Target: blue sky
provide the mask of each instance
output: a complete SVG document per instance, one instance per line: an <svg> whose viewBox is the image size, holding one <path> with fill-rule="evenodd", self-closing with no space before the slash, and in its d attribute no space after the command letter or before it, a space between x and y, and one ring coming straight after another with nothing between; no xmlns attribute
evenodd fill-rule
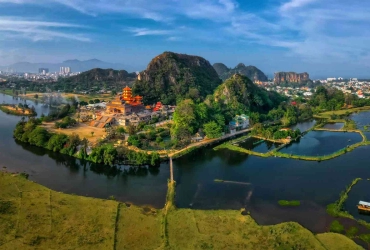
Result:
<svg viewBox="0 0 370 250"><path fill-rule="evenodd" d="M270 76L276 71L306 71L314 77L370 77L370 14L370 1L364 0L201 0L0 0L0 65L7 65L18 61L41 62L59 62L69 59L87 59L96 58L110 62L123 63L137 70L143 70L151 59L164 51L171 51L202 56L212 63L221 62L232 68L241 62L247 65L255 65Z"/></svg>

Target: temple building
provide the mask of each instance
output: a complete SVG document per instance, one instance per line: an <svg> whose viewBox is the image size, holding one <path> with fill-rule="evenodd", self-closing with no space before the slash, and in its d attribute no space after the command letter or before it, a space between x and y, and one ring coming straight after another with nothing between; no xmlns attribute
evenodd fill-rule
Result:
<svg viewBox="0 0 370 250"><path fill-rule="evenodd" d="M123 90L123 92L121 96L117 96L114 100L106 105L106 113L127 115L132 113L133 112L139 112L145 109L144 105L142 103L142 99L144 99L140 96L137 96L133 97L131 87L130 89L127 85Z"/></svg>

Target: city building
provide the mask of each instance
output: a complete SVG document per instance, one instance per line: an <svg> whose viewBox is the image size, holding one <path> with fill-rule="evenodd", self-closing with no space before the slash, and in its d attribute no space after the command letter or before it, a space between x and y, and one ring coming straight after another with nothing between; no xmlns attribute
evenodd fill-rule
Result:
<svg viewBox="0 0 370 250"><path fill-rule="evenodd" d="M60 67L60 74L67 74L71 73L71 68L69 67Z"/></svg>
<svg viewBox="0 0 370 250"><path fill-rule="evenodd" d="M39 74L46 75L48 72L49 74L49 69L47 68L39 68L38 71Z"/></svg>
<svg viewBox="0 0 370 250"><path fill-rule="evenodd" d="M327 82L334 81L338 80L335 78L327 78Z"/></svg>

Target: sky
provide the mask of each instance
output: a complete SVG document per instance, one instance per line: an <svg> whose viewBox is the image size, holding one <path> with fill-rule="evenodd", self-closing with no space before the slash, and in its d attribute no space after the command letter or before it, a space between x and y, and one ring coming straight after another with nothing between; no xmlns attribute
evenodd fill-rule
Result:
<svg viewBox="0 0 370 250"><path fill-rule="evenodd" d="M85 60L94 58L113 63L122 63L140 71L144 69L153 57L165 51L169 51L202 56L212 63L221 62L230 67L234 67L239 63L256 66L269 76L278 71L308 72L312 77L370 77L370 1L366 0L139 0L0 0L0 65L8 65L19 61L56 63L71 59Z"/></svg>

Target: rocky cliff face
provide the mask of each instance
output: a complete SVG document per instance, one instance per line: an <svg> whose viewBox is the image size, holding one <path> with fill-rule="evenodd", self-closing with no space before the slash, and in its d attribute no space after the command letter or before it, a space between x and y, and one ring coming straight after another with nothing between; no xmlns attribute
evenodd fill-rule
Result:
<svg viewBox="0 0 370 250"><path fill-rule="evenodd" d="M275 84L288 83L304 83L308 81L310 81L309 74L305 72L304 73L286 72L276 72L274 76L274 82Z"/></svg>
<svg viewBox="0 0 370 250"><path fill-rule="evenodd" d="M239 63L235 68L231 69L226 67L224 64L220 63L215 63L213 66L219 75L222 80L225 80L229 78L235 74L238 74L246 76L251 80L252 80L253 82L260 81L264 82L268 80L267 76L260 70L257 67L253 66L246 66L242 63Z"/></svg>
<svg viewBox="0 0 370 250"><path fill-rule="evenodd" d="M152 59L152 60L144 71L140 72L133 86L133 90L134 94L143 96L144 103L151 104L160 101L166 104L176 104L176 101L181 99L190 98L196 101L203 100L207 95L212 94L216 87L221 84L221 81L212 65L208 61L201 57L175 53L171 52L164 52L164 53Z"/></svg>

